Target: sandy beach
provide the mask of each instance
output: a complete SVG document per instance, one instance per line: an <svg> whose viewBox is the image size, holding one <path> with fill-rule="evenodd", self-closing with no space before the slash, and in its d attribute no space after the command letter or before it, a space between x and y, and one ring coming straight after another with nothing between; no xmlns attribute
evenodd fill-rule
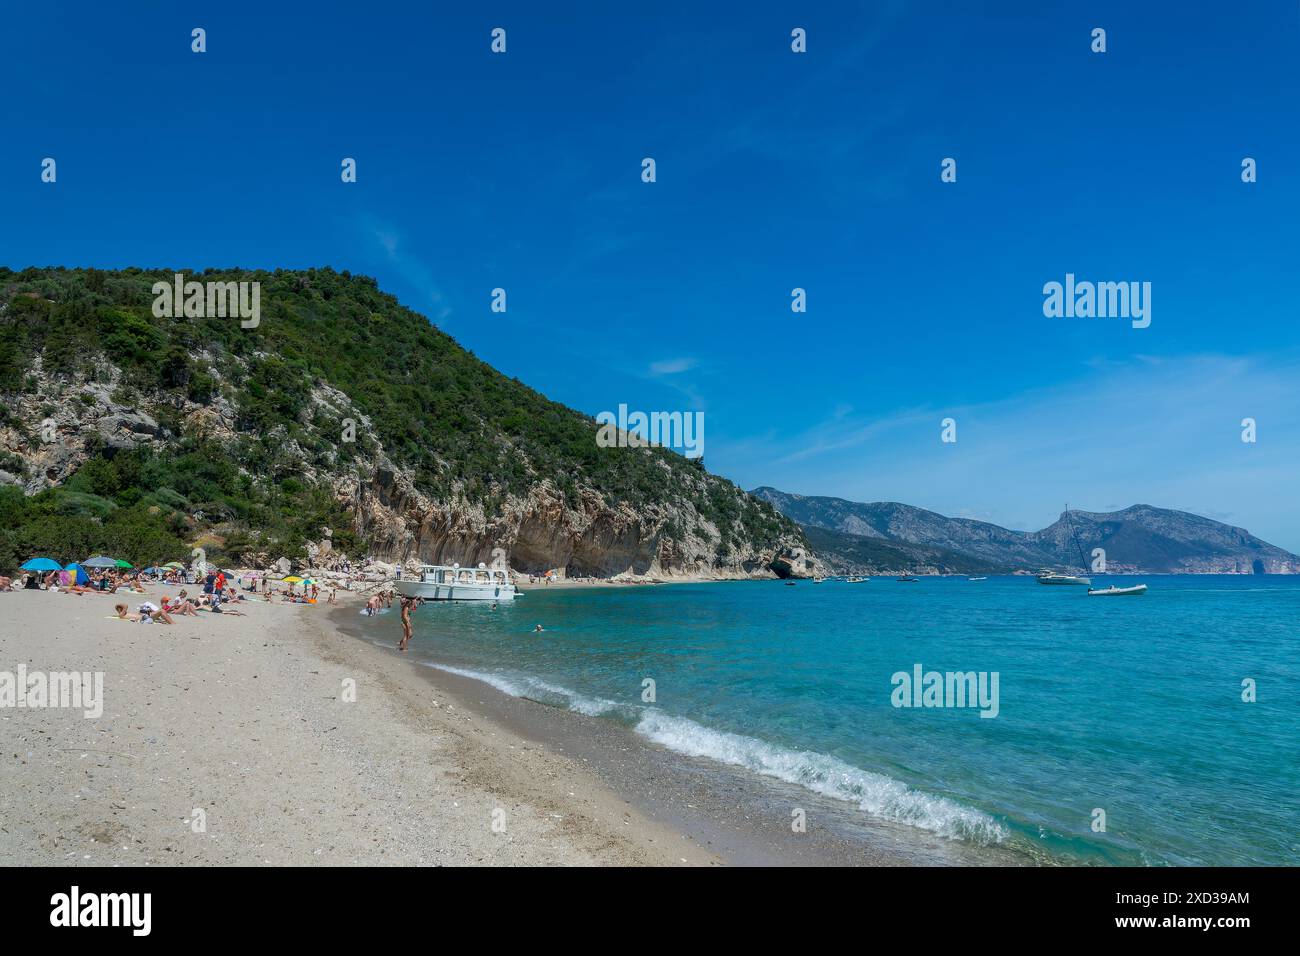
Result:
<svg viewBox="0 0 1300 956"><path fill-rule="evenodd" d="M977 865L1014 861L906 826L864 818L845 804L738 768L671 752L615 723L518 697L396 651L397 613L363 618L356 595L340 593L340 606L241 602L245 615L177 617L174 625L119 621L111 608L122 596L22 591L0 595L0 673L102 672L103 713L91 720L78 708L0 706L0 756L9 766L0 779L0 864L128 865ZM791 810L798 806L810 822L805 832L791 830ZM146 596L125 597L133 608Z"/></svg>
<svg viewBox="0 0 1300 956"><path fill-rule="evenodd" d="M0 778L0 864L185 865L714 865L721 861L681 832L647 819L574 760L547 750L478 712L394 654L340 634L330 624L327 607L250 602L246 616L179 617L173 626L112 620L113 597L28 591L0 595L0 670L103 672L103 716L89 720L80 709L0 708L0 734L6 771ZM355 702L346 701L345 681L355 681Z"/></svg>

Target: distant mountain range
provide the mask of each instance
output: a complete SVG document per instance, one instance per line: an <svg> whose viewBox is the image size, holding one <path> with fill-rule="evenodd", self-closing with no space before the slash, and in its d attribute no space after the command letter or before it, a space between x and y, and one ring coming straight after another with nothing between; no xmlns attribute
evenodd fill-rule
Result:
<svg viewBox="0 0 1300 956"><path fill-rule="evenodd" d="M1007 573L1045 568L1080 569L1082 552L1091 563L1094 548L1103 548L1110 573L1300 573L1300 558L1239 528L1189 513L1138 504L1113 514L1070 510L1045 529L1033 532L1016 531L973 519L948 517L928 510L893 502L860 503L838 498L794 495L767 486L750 492L800 524L817 556L835 573L914 571L941 573Z"/></svg>

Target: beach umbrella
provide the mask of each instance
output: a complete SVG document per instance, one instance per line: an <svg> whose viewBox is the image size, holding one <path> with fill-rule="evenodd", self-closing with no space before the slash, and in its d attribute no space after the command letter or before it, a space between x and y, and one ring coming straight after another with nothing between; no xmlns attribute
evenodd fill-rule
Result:
<svg viewBox="0 0 1300 956"><path fill-rule="evenodd" d="M114 568L118 567L118 562L114 559L102 555L92 557L80 563L85 567L102 568Z"/></svg>
<svg viewBox="0 0 1300 956"><path fill-rule="evenodd" d="M133 569L133 565L126 561L121 559L117 559L115 563L117 568L126 569Z"/></svg>
<svg viewBox="0 0 1300 956"><path fill-rule="evenodd" d="M69 572L75 572L71 579L72 583L83 585L89 583L89 577L82 566L76 562L71 562L63 569Z"/></svg>
<svg viewBox="0 0 1300 956"><path fill-rule="evenodd" d="M300 577L296 576L289 576L282 579L284 583L290 583L292 584L301 583L304 579Z"/></svg>
<svg viewBox="0 0 1300 956"><path fill-rule="evenodd" d="M185 565L179 562L172 561L174 562L169 562L163 565L163 567L181 570L185 569Z"/></svg>
<svg viewBox="0 0 1300 956"><path fill-rule="evenodd" d="M48 558L38 557L30 560L21 566L21 570L32 571L54 571L63 570L63 568L58 562Z"/></svg>

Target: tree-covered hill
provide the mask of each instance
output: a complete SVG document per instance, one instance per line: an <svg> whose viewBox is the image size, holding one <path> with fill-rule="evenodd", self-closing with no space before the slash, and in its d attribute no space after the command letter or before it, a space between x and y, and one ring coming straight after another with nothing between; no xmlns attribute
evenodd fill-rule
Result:
<svg viewBox="0 0 1300 956"><path fill-rule="evenodd" d="M802 543L793 521L667 448L598 448L595 421L492 369L366 278L328 269L186 273L187 281L260 282L261 323L248 329L235 317L160 318L153 314L154 282L172 283L173 270L48 269L0 270L0 485L0 567L36 552L126 551L143 561L181 558L198 539L230 558L281 553L296 557L328 527L336 550L376 550L394 558L473 559L500 545L518 568L538 569L552 560L579 573L751 573L781 546ZM560 538L549 542L546 522Z"/></svg>

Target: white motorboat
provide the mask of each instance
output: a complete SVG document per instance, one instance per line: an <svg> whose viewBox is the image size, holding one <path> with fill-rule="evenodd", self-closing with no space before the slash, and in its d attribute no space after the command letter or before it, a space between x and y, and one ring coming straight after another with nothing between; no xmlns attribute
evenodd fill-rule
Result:
<svg viewBox="0 0 1300 956"><path fill-rule="evenodd" d="M868 583L871 578L856 576L851 576L846 579L846 583L852 584L857 583Z"/></svg>
<svg viewBox="0 0 1300 956"><path fill-rule="evenodd" d="M508 572L503 569L489 569L481 562L477 568L462 567L457 564L451 566L421 565L418 577L401 579L392 583L396 591L405 597L418 597L428 600L481 601L512 601L516 596L516 588L510 581Z"/></svg>
<svg viewBox="0 0 1300 956"><path fill-rule="evenodd" d="M1134 586L1121 587L1113 585L1109 587L1097 589L1089 588L1087 594L1090 596L1110 596L1139 595L1145 593L1148 587L1146 584L1139 584Z"/></svg>
<svg viewBox="0 0 1300 956"><path fill-rule="evenodd" d="M978 581L986 581L988 577L980 576L978 577L969 577L968 580L973 582Z"/></svg>

